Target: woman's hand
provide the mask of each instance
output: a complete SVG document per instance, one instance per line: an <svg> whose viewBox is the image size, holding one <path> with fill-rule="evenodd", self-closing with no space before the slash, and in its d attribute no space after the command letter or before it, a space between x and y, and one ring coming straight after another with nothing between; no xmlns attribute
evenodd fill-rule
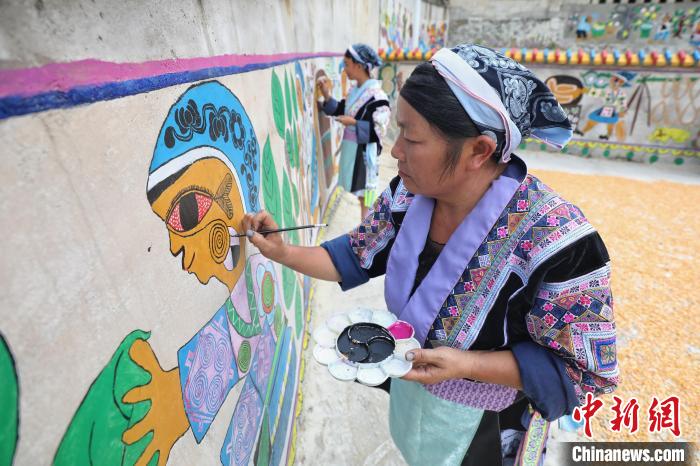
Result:
<svg viewBox="0 0 700 466"><path fill-rule="evenodd" d="M264 210L253 214L246 214L243 219L243 225L246 231L247 236L253 245L255 245L265 257L279 263L285 264L285 259L288 253L289 246L283 241L281 233L274 233L263 235L256 232L262 230L272 230L280 228L269 213Z"/></svg>
<svg viewBox="0 0 700 466"><path fill-rule="evenodd" d="M330 97L330 93L331 83L330 81L327 77L323 76L317 80L317 86L323 95L325 100L328 100Z"/></svg>
<svg viewBox="0 0 700 466"><path fill-rule="evenodd" d="M337 121L346 126L351 126L356 125L357 121L356 119L350 116L344 115L342 115L335 118L336 120Z"/></svg>
<svg viewBox="0 0 700 466"><path fill-rule="evenodd" d="M455 379L471 378L472 369L474 364L474 359L477 352L473 351L464 351L449 347L440 347L433 349L419 349L411 351L407 354L407 359L411 361L411 355L413 355L413 369L401 378L405 380L413 381L425 384L435 384L446 380Z"/></svg>

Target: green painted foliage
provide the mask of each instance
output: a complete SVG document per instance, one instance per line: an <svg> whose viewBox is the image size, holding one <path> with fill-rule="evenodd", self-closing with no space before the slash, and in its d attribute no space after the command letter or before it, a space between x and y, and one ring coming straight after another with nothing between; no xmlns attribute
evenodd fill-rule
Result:
<svg viewBox="0 0 700 466"><path fill-rule="evenodd" d="M298 168L300 164L299 155L299 142L297 128L295 125L293 128L292 141L293 165L293 167Z"/></svg>
<svg viewBox="0 0 700 466"><path fill-rule="evenodd" d="M2 334L0 334L0 382L0 416L0 465L8 465L12 464L17 442L19 414L18 409L18 398L19 394L18 389L17 377L13 358Z"/></svg>
<svg viewBox="0 0 700 466"><path fill-rule="evenodd" d="M284 137L284 132L286 124L285 117L285 110L284 97L281 83L274 70L272 71L271 90L273 110L273 115L276 127L280 137Z"/></svg>
<svg viewBox="0 0 700 466"><path fill-rule="evenodd" d="M291 102L291 92L289 76L285 69L285 101L287 120L293 126L292 100Z"/></svg>
<svg viewBox="0 0 700 466"><path fill-rule="evenodd" d="M268 135L263 151L262 170L262 175L263 193L265 208L274 218L278 225L282 225L282 212L279 183L275 166L274 158L271 151L269 137Z"/></svg>
<svg viewBox="0 0 700 466"><path fill-rule="evenodd" d="M295 168L295 164L293 146L292 134L290 129L286 129L285 134L285 149L287 157L287 162L291 168Z"/></svg>
<svg viewBox="0 0 700 466"><path fill-rule="evenodd" d="M283 267L283 288L284 300L287 308L291 308L293 302L295 290L297 285L296 280L295 272L287 267Z"/></svg>
<svg viewBox="0 0 700 466"><path fill-rule="evenodd" d="M282 191L283 205L283 211L284 227L288 227L295 226L295 218L293 210L293 200L290 182L286 172L283 173L283 187ZM288 236L289 240L294 244L299 244L298 231L289 231Z"/></svg>

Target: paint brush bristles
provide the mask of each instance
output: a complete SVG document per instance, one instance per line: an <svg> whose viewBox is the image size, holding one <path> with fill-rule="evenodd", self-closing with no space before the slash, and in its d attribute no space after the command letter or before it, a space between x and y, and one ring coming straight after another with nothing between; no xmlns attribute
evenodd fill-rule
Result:
<svg viewBox="0 0 700 466"><path fill-rule="evenodd" d="M288 231L304 229L317 228L327 227L327 224L312 224L308 225L298 226L282 228L271 230L261 230L256 232L264 236L264 235L274 233ZM233 237L243 237L248 235L245 233L240 233L242 234L233 235Z"/></svg>

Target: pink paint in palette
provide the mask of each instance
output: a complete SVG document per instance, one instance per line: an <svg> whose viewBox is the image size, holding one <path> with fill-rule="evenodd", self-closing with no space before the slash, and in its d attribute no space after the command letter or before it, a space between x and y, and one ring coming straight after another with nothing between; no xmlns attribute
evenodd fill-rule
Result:
<svg viewBox="0 0 700 466"><path fill-rule="evenodd" d="M401 340L411 338L414 336L414 330L413 326L409 322L398 320L386 328L390 331L389 332L398 340Z"/></svg>

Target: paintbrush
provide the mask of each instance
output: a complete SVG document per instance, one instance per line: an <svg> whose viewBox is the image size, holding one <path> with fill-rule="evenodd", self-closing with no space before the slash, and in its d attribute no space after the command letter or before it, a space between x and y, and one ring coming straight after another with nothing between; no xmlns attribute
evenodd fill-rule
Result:
<svg viewBox="0 0 700 466"><path fill-rule="evenodd" d="M262 230L257 232L264 236L268 234L280 232L296 230L314 228L318 228L327 227L327 224L312 224L308 225L298 226L282 228L270 230ZM234 235L231 237L242 237L247 236L245 232L240 234Z"/></svg>

